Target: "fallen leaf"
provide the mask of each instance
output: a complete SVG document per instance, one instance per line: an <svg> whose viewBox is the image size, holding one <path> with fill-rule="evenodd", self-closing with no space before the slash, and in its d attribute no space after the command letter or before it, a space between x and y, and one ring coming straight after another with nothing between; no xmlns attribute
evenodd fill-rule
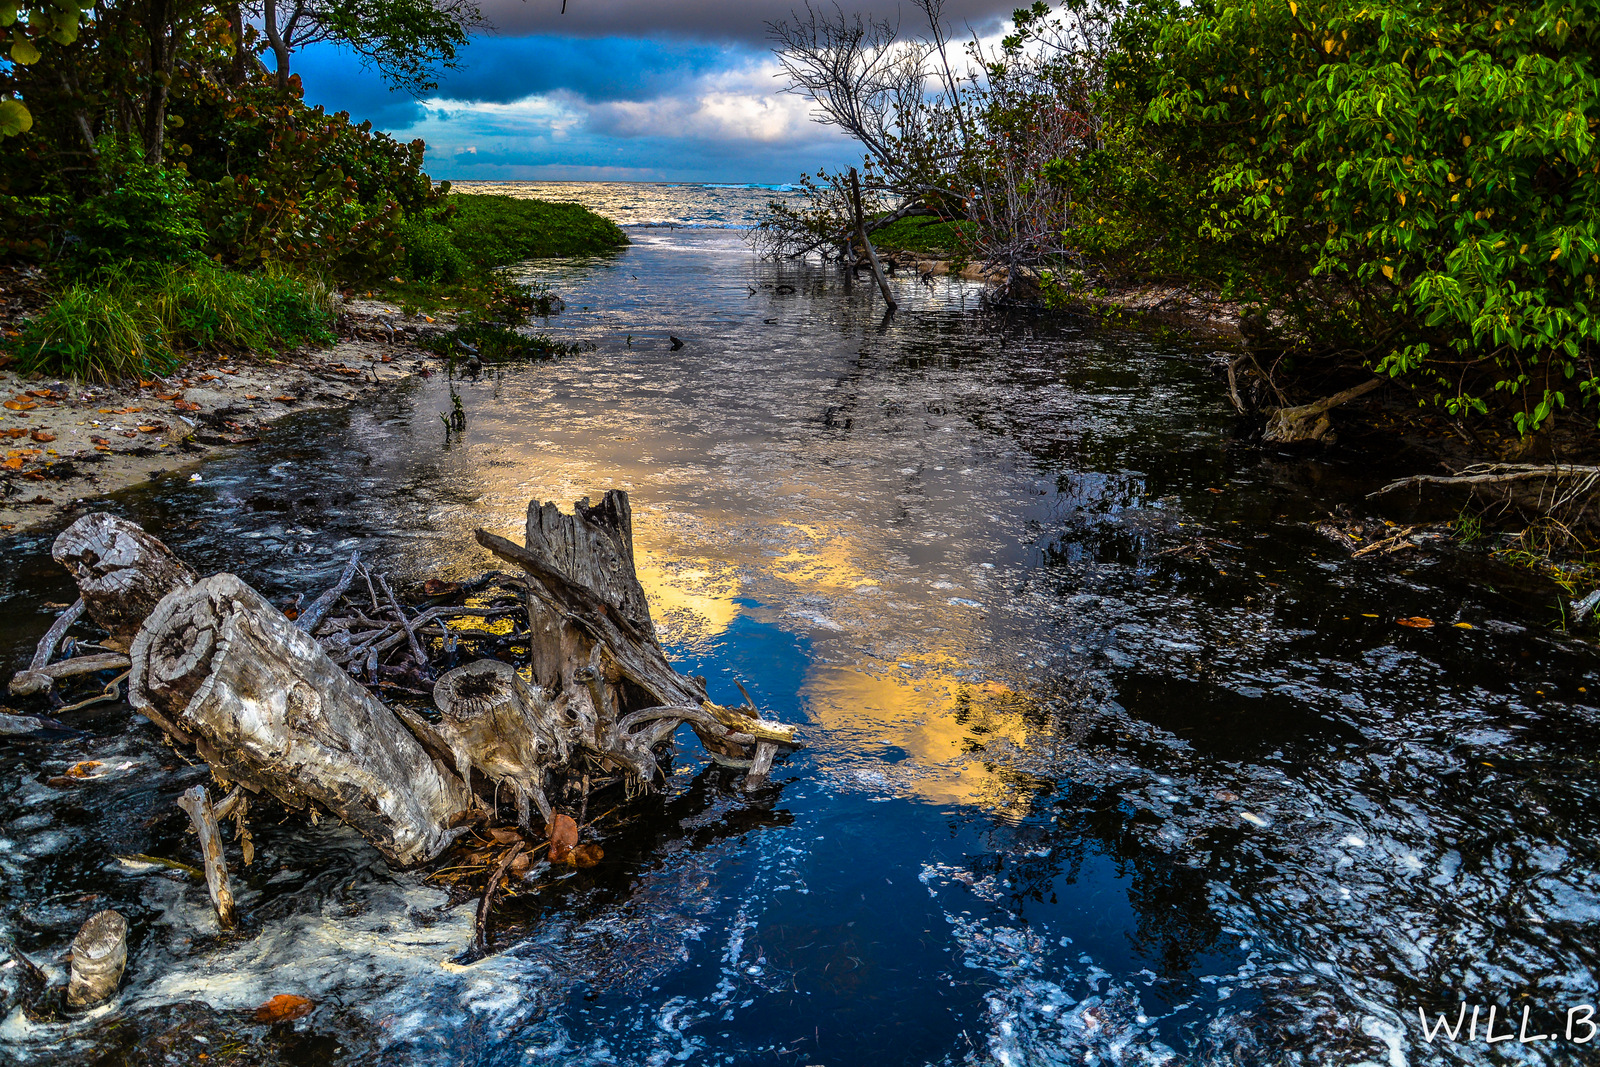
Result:
<svg viewBox="0 0 1600 1067"><path fill-rule="evenodd" d="M570 862L575 866L581 868L590 868L596 866L604 856L603 849L596 843L586 843L573 850Z"/></svg>
<svg viewBox="0 0 1600 1067"><path fill-rule="evenodd" d="M494 828L487 831L491 840L498 844L507 845L515 844L525 840L519 831L508 828Z"/></svg>
<svg viewBox="0 0 1600 1067"><path fill-rule="evenodd" d="M1434 622L1430 619L1425 617L1410 617L1406 618L1401 618L1397 620L1398 625L1413 628L1430 628L1434 626Z"/></svg>
<svg viewBox="0 0 1600 1067"><path fill-rule="evenodd" d="M31 397L42 399L54 399L58 395L52 390L46 388L41 390L28 390L25 395Z"/></svg>
<svg viewBox="0 0 1600 1067"><path fill-rule="evenodd" d="M140 380L138 385L142 388L151 388L155 383L149 380Z"/></svg>
<svg viewBox="0 0 1600 1067"><path fill-rule="evenodd" d="M289 404L296 403L298 402L299 398L291 396L283 395L272 398L277 402Z"/></svg>
<svg viewBox="0 0 1600 1067"><path fill-rule="evenodd" d="M1466 622L1458 622L1452 625L1457 628L1468 629L1472 629L1474 628L1473 624Z"/></svg>
<svg viewBox="0 0 1600 1067"><path fill-rule="evenodd" d="M525 851L518 854L512 861L508 868L508 873L513 877L519 878L531 868L533 861L532 855Z"/></svg>
<svg viewBox="0 0 1600 1067"><path fill-rule="evenodd" d="M35 429L30 436L33 441L41 443L48 443L56 440L56 435L47 431L40 429Z"/></svg>
<svg viewBox="0 0 1600 1067"><path fill-rule="evenodd" d="M165 423L157 423L148 425L138 425L138 431L146 433L156 433L164 431L166 427Z"/></svg>
<svg viewBox="0 0 1600 1067"><path fill-rule="evenodd" d="M259 399L259 394L246 394L244 399L253 401Z"/></svg>
<svg viewBox="0 0 1600 1067"><path fill-rule="evenodd" d="M255 1021L263 1023L280 1023L295 1020L310 1014L314 1009L314 1003L308 998L291 994L278 994L257 1008L254 1013Z"/></svg>
<svg viewBox="0 0 1600 1067"><path fill-rule="evenodd" d="M549 860L556 865L570 862L575 848L578 842L578 828L576 822L569 815L557 813L547 829L550 842L549 851Z"/></svg>
<svg viewBox="0 0 1600 1067"><path fill-rule="evenodd" d="M0 469L15 471L20 471L26 460L21 456L13 453L0 462Z"/></svg>
<svg viewBox="0 0 1600 1067"><path fill-rule="evenodd" d="M94 774L95 769L102 766L102 762L95 760L77 762L65 772L69 777L82 778L89 777Z"/></svg>
<svg viewBox="0 0 1600 1067"><path fill-rule="evenodd" d="M155 394L155 399L163 401L173 401L182 398L182 392L169 392Z"/></svg>
<svg viewBox="0 0 1600 1067"><path fill-rule="evenodd" d="M42 495L40 495L29 501L30 504L39 505L53 505L54 503L53 499Z"/></svg>
<svg viewBox="0 0 1600 1067"><path fill-rule="evenodd" d="M91 436L90 440L92 444L103 446L111 444L107 438L97 436Z"/></svg>
<svg viewBox="0 0 1600 1067"><path fill-rule="evenodd" d="M126 438L132 438L138 436L135 430L127 430L125 431L119 431L120 435Z"/></svg>
<svg viewBox="0 0 1600 1067"><path fill-rule="evenodd" d="M5 401L3 407L9 410L20 411L34 410L38 406L34 401L19 398Z"/></svg>
<svg viewBox="0 0 1600 1067"><path fill-rule="evenodd" d="M196 411L200 410L201 405L197 403L181 399L173 402L173 407L178 410L185 411Z"/></svg>
<svg viewBox="0 0 1600 1067"><path fill-rule="evenodd" d="M199 375L199 381L206 382L216 380L217 375L208 374Z"/></svg>
<svg viewBox="0 0 1600 1067"><path fill-rule="evenodd" d="M460 591L462 587L459 583L434 578L426 581L423 585L423 593L429 597L452 595Z"/></svg>
<svg viewBox="0 0 1600 1067"><path fill-rule="evenodd" d="M0 435L12 438L20 438L28 436L29 431L25 428L18 427L0 430Z"/></svg>

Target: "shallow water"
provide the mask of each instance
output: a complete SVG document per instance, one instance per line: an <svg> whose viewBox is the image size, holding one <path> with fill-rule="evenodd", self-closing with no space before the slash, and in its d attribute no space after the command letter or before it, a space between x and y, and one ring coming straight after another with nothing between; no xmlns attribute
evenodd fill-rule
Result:
<svg viewBox="0 0 1600 1067"><path fill-rule="evenodd" d="M1307 528L1389 472L1354 449L1313 458L1264 453L1238 440L1204 349L985 313L975 286L902 284L904 307L888 322L865 285L847 295L818 268L756 262L732 232L639 229L618 257L543 265L535 273L569 301L550 332L596 343L593 353L466 380L438 376L359 409L286 423L262 446L109 505L157 532L202 572L231 568L275 596L323 587L355 546L401 577L471 575L493 564L470 540L475 526L519 537L525 503L629 489L642 577L671 657L731 704L739 678L772 715L801 724L808 747L778 767L773 790L750 799L687 742L667 788L610 831L604 862L510 904L499 921L504 952L468 968L449 962L470 940L471 916L328 823L256 826L259 857L240 892L245 931L216 937L200 889L169 871L131 868L112 853L195 858L173 798L203 776L122 708L80 715L86 737L0 744L0 936L51 967L89 911L116 905L134 925L129 979L118 1002L91 1019L42 1025L13 1010L0 1026L0 1049L21 1062L166 1062L209 1052L218 1062L899 1064L1584 1063L1593 1048L1564 1041L1424 1044L1416 1010L1498 1004L1497 1037L1531 1003L1529 1034L1561 1030L1568 1006L1596 1002L1596 677L1593 647L1555 631L1554 599L1516 577L1446 551L1351 561ZM50 620L38 604L72 597L42 535L9 542L0 639L18 665ZM282 991L313 996L319 1010L292 1027L256 1026L243 1011ZM63 790L46 782L77 759L101 759L104 776ZM447 442L440 419L458 392L469 429ZM1437 620L1432 630L1395 626L1414 614Z"/></svg>

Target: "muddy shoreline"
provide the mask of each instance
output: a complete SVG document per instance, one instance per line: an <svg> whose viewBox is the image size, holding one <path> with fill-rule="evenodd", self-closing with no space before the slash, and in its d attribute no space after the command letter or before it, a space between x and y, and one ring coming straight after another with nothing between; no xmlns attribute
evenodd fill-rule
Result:
<svg viewBox="0 0 1600 1067"><path fill-rule="evenodd" d="M418 375L431 375L440 359L420 343L447 327L422 316L406 317L398 306L362 299L345 305L337 322L338 341L327 348L305 348L286 353L198 354L173 375L113 384L92 384L0 371L0 393L6 400L0 423L0 537L64 522L99 498L167 476L185 475L229 449L256 446L264 428L293 414L348 406Z"/></svg>

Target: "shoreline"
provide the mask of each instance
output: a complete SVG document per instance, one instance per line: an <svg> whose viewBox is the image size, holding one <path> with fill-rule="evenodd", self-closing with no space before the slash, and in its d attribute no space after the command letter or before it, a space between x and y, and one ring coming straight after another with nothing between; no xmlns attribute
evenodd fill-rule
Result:
<svg viewBox="0 0 1600 1067"><path fill-rule="evenodd" d="M0 453L0 539L27 533L61 520L98 499L173 474L189 472L230 449L257 445L261 429L297 413L344 407L419 375L428 376L440 358L417 343L447 327L404 316L399 307L376 300L357 300L342 307L336 327L340 339L327 348L304 348L281 354L197 355L171 376L109 384L79 383L0 370Z"/></svg>

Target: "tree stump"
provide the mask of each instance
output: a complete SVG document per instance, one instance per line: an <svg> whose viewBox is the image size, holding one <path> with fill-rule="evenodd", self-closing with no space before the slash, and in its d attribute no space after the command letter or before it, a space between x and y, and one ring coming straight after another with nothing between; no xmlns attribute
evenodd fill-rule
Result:
<svg viewBox="0 0 1600 1067"><path fill-rule="evenodd" d="M90 917L83 925L72 943L70 972L67 993L67 1003L74 1008L88 1007L106 1000L115 992L124 971L127 955L127 922L121 914L113 910L103 910Z"/></svg>
<svg viewBox="0 0 1600 1067"><path fill-rule="evenodd" d="M469 806L466 786L450 769L432 758L392 712L340 669L312 639L237 577L224 572L168 594L150 615L133 644L129 702L179 739L193 743L218 778L269 793L296 810L318 803L366 837L393 863L407 867L433 858L460 834L450 829L453 818Z"/></svg>
<svg viewBox="0 0 1600 1067"><path fill-rule="evenodd" d="M87 613L93 621L111 632L111 646L125 649L147 616L167 593L196 581L196 574L180 561L163 543L134 524L105 513L93 513L78 519L58 535L51 548L54 559L65 567L76 581Z"/></svg>

